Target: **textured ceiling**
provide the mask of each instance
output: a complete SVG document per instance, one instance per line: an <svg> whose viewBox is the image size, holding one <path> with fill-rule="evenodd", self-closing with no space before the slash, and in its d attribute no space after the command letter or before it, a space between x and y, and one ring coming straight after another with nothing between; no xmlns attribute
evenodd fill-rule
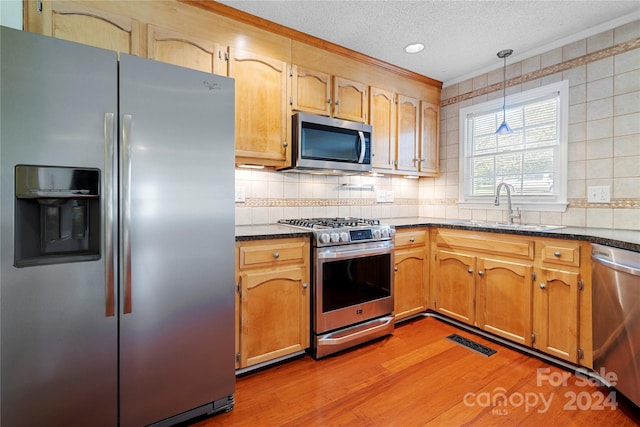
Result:
<svg viewBox="0 0 640 427"><path fill-rule="evenodd" d="M517 0L484 1L478 0L425 0L419 1L373 0L369 1L351 0L334 1L330 0L264 0L260 1L224 0L219 2L251 14L418 73L443 82L445 86L502 66L502 61L495 54L502 49L514 49L511 61L521 60L539 53L640 18L640 0L618 1L606 0L590 1L568 0L562 1L540 0L535 1ZM408 55L402 50L408 43L421 42L426 46L422 52Z"/></svg>

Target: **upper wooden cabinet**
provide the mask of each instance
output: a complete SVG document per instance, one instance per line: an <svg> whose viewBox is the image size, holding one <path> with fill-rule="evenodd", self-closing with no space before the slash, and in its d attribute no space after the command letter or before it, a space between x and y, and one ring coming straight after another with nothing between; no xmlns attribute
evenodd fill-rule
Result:
<svg viewBox="0 0 640 427"><path fill-rule="evenodd" d="M418 172L419 110L419 102L417 99L403 95L397 95L397 128L396 163L396 169L401 171Z"/></svg>
<svg viewBox="0 0 640 427"><path fill-rule="evenodd" d="M372 135L372 167L383 172L387 172L394 169L395 159L396 123L396 110L395 95L390 91L374 87L371 87L369 105L370 110L369 119L374 131Z"/></svg>
<svg viewBox="0 0 640 427"><path fill-rule="evenodd" d="M44 1L40 2L31 1L25 2L24 9L25 30L84 44L129 54L138 55L140 51L141 24L135 19L91 7L72 1Z"/></svg>
<svg viewBox="0 0 640 427"><path fill-rule="evenodd" d="M420 174L426 176L439 176L439 159L440 111L439 106L429 102L421 101L420 113L419 160L418 167Z"/></svg>
<svg viewBox="0 0 640 427"><path fill-rule="evenodd" d="M254 164L281 167L289 164L291 159L290 140L291 115L288 100L289 86L288 67L286 62L235 49L229 48L229 76L235 79L235 122L236 133L235 138L236 164Z"/></svg>
<svg viewBox="0 0 640 427"><path fill-rule="evenodd" d="M292 77L292 88L291 105L293 110L334 117L359 122L366 122L368 109L367 86L361 83L293 64L291 73Z"/></svg>
<svg viewBox="0 0 640 427"><path fill-rule="evenodd" d="M300 66L292 65L292 98L291 102L293 110L328 116L331 116L331 75Z"/></svg>
<svg viewBox="0 0 640 427"><path fill-rule="evenodd" d="M225 76L227 75L227 47L211 41L149 24L147 32L147 54L148 58L184 67Z"/></svg>
<svg viewBox="0 0 640 427"><path fill-rule="evenodd" d="M374 171L383 173L387 172L423 176L439 176L439 107L434 104L372 86L370 90L369 106L370 110L370 123L373 127L373 159L372 164Z"/></svg>
<svg viewBox="0 0 640 427"><path fill-rule="evenodd" d="M367 86L362 83L336 76L333 79L333 87L334 103L333 116L339 118L366 123L368 110Z"/></svg>

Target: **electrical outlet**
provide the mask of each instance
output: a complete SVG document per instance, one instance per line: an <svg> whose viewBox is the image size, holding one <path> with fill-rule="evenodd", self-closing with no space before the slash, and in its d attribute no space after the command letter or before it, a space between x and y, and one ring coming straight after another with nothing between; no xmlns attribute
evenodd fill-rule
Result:
<svg viewBox="0 0 640 427"><path fill-rule="evenodd" d="M386 196L385 201L389 203L393 203L394 201L394 194L393 190L390 190L389 192L388 190Z"/></svg>
<svg viewBox="0 0 640 427"><path fill-rule="evenodd" d="M610 203L611 201L610 190L610 186L588 186L587 193L588 191L588 203Z"/></svg>
<svg viewBox="0 0 640 427"><path fill-rule="evenodd" d="M245 186L236 186L235 189L235 202L245 202L246 198Z"/></svg>
<svg viewBox="0 0 640 427"><path fill-rule="evenodd" d="M377 190L376 193L376 202L381 203L392 203L394 200L394 193L392 190L386 191L388 190Z"/></svg>

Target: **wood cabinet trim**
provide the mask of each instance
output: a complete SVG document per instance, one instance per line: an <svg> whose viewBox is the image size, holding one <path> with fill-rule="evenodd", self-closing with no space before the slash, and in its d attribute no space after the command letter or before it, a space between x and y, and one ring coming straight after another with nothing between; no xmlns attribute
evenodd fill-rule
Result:
<svg viewBox="0 0 640 427"><path fill-rule="evenodd" d="M245 23L253 26L293 40L317 47L332 53L338 54L368 65L377 67L400 76L441 88L443 83L439 81L380 60L343 47L325 40L310 35L275 23L271 21L264 19L216 2L200 0L178 0L179 2L203 9L216 14L221 15L234 20Z"/></svg>
<svg viewBox="0 0 640 427"><path fill-rule="evenodd" d="M464 249L470 251L507 256L511 258L534 259L534 241L526 238L504 238L496 237L487 233L475 233L448 231L439 230L436 236L436 242L439 247Z"/></svg>

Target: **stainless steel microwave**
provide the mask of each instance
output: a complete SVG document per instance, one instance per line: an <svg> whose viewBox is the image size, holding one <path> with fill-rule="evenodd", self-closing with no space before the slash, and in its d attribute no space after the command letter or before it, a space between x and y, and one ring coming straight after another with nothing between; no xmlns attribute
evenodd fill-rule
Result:
<svg viewBox="0 0 640 427"><path fill-rule="evenodd" d="M286 172L316 172L329 174L356 173L367 172L371 170L371 146L372 126L362 123L304 113L295 113L292 119L292 163L290 167L282 170Z"/></svg>

